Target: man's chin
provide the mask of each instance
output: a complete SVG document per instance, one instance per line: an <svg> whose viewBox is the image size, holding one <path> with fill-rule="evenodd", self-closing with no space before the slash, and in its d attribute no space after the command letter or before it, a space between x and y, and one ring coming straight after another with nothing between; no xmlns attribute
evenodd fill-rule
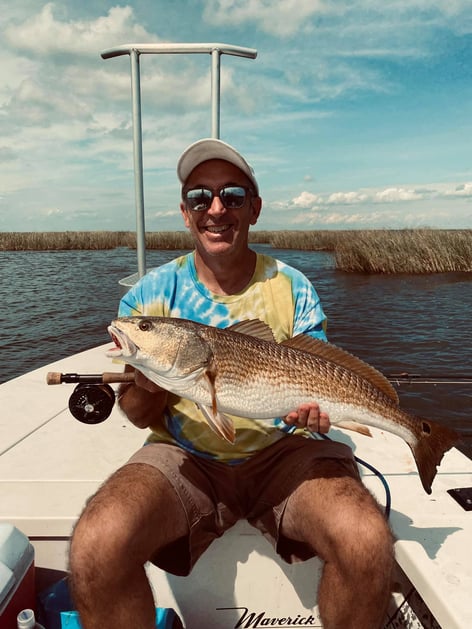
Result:
<svg viewBox="0 0 472 629"><path fill-rule="evenodd" d="M219 241L209 241L205 239L200 239L196 248L199 249L201 254L205 254L212 257L225 256L233 253L236 249L236 242L232 240L230 241L221 240Z"/></svg>

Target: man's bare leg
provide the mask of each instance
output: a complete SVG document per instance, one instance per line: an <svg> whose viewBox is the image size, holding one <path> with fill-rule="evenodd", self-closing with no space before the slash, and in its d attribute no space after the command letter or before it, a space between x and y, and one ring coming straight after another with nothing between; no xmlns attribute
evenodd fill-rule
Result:
<svg viewBox="0 0 472 629"><path fill-rule="evenodd" d="M338 462L328 460L322 463L326 472L326 477L306 481L300 485L289 500L282 522L282 531L287 537L309 543L316 551L324 563L318 594L319 609L324 629L378 629L384 620L391 594L393 565L394 561L392 536L384 516L371 495L361 483L347 476L339 476Z"/></svg>
<svg viewBox="0 0 472 629"><path fill-rule="evenodd" d="M156 468L143 464L130 464L117 471L89 502L76 526L71 544L70 563L73 595L84 629L102 629L107 626L116 629L129 629L134 626L143 629L155 629L155 609L152 592L143 566L156 550L185 535L188 531L187 519L180 501L169 482Z"/></svg>

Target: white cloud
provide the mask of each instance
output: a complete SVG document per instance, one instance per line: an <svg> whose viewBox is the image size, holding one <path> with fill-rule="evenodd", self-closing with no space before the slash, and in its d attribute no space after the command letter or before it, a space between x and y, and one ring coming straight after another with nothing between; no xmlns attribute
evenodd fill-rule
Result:
<svg viewBox="0 0 472 629"><path fill-rule="evenodd" d="M470 32L471 22L469 0L397 0L392 3L380 3L369 0L358 0L354 3L350 0L285 0L274 7L273 0L208 0L204 10L204 18L208 23L224 27L229 23L240 26L253 26L270 35L286 38L299 34L313 34L313 37L329 44L329 39L336 42L336 46L325 47L332 59L333 54L372 58L387 57L423 56L422 44L428 37L428 29L424 26L435 27L449 26L461 33ZM393 35L397 45L388 45ZM416 38L410 36L414 29L417 33ZM323 52L323 45L318 50Z"/></svg>
<svg viewBox="0 0 472 629"><path fill-rule="evenodd" d="M284 204L280 202L271 204L271 208L279 215L287 215L292 226L316 226L320 228L392 228L434 226L446 228L451 226L451 208L445 204L452 199L472 199L472 183L468 182L461 184L429 184L412 188L400 187L387 187L383 189L364 189L356 191L327 193L319 195L304 191ZM469 227L472 219L470 209L455 207L454 219L456 227L465 228ZM354 206L359 209L353 210Z"/></svg>
<svg viewBox="0 0 472 629"><path fill-rule="evenodd" d="M49 127L66 118L76 121L91 119L90 110L84 102L77 98L74 92L67 94L62 91L52 91L43 83L28 78L23 80L11 94L9 101L5 105L5 111L10 111L13 117L11 121L17 120L21 126L38 125L45 127Z"/></svg>
<svg viewBox="0 0 472 629"><path fill-rule="evenodd" d="M274 7L273 0L210 0L205 8L204 15L205 19L212 24L220 25L234 24L243 25L249 23L256 23L261 29L267 33L283 37L290 36L301 29L311 28L310 18L314 15L324 14L326 3L321 0L285 0Z"/></svg>
<svg viewBox="0 0 472 629"><path fill-rule="evenodd" d="M136 23L132 8L128 6L110 8L107 15L92 20L60 21L54 15L55 3L46 3L40 12L29 17L20 24L8 27L5 31L6 38L10 45L18 50L28 51L40 56L56 53L63 55L69 53L91 56L92 51L97 51L114 45L123 38L133 41L146 41L150 36L144 28Z"/></svg>
<svg viewBox="0 0 472 629"><path fill-rule="evenodd" d="M373 200L382 203L386 202L407 201L412 201L421 199L422 195L411 189L397 188L388 188L383 190L376 193Z"/></svg>
<svg viewBox="0 0 472 629"><path fill-rule="evenodd" d="M159 211L155 212L152 214L152 218L167 218L171 217L171 218L180 216L180 211L176 210L166 210L164 211Z"/></svg>
<svg viewBox="0 0 472 629"><path fill-rule="evenodd" d="M466 182L468 183L461 184L457 186L454 190L447 193L448 195L462 197L472 197L472 182Z"/></svg>
<svg viewBox="0 0 472 629"><path fill-rule="evenodd" d="M385 221L385 215L377 212L352 213L346 212L318 212L307 212L296 215L292 220L292 225L299 225L322 226L328 228L349 228L375 224L379 221Z"/></svg>
<svg viewBox="0 0 472 629"><path fill-rule="evenodd" d="M13 148L8 146L0 146L0 163L12 162L16 159L17 155Z"/></svg>
<svg viewBox="0 0 472 629"><path fill-rule="evenodd" d="M365 192L357 191L352 191L350 192L336 192L329 195L326 201L329 204L352 204L366 202L364 201L368 200L368 196Z"/></svg>
<svg viewBox="0 0 472 629"><path fill-rule="evenodd" d="M49 217L57 217L63 215L63 210L62 210L58 208L45 208L42 213L46 216Z"/></svg>
<svg viewBox="0 0 472 629"><path fill-rule="evenodd" d="M312 207L316 204L322 202L321 197L310 192L304 191L297 197L292 200L293 205L305 208Z"/></svg>
<svg viewBox="0 0 472 629"><path fill-rule="evenodd" d="M323 195L318 195L307 191L303 191L289 202L290 206L309 208L318 208L322 206L337 206L362 204L366 205L385 204L394 204L400 202L414 202L435 199L444 199L454 197L472 197L472 182L466 182L455 186L440 184L429 184L415 188L393 187L388 187L380 190L376 189L365 189L354 191L344 191L334 192Z"/></svg>

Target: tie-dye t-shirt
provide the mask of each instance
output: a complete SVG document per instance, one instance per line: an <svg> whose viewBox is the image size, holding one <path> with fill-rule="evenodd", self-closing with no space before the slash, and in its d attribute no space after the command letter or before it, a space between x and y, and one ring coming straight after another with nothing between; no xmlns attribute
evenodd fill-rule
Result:
<svg viewBox="0 0 472 629"><path fill-rule="evenodd" d="M249 284L239 293L232 295L218 295L211 292L197 277L194 260L194 253L190 253L150 271L122 298L119 309L119 316L145 315L183 318L221 328L227 327L242 320L259 319L267 323L272 329L276 340L280 342L297 334L304 333L325 340L326 319L317 294L311 283L301 272L269 256L258 254L255 271ZM152 433L147 441L174 443L200 456L230 463L238 463L287 435L288 428L280 417L269 420L254 420L232 416L236 431L236 440L234 444L228 443L213 432L194 403L169 393L167 411L151 425Z"/></svg>

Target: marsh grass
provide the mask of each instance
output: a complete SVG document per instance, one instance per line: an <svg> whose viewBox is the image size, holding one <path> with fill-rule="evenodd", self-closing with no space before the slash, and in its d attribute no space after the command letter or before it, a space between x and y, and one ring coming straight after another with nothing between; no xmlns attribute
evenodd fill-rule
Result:
<svg viewBox="0 0 472 629"><path fill-rule="evenodd" d="M19 251L44 251L67 250L96 250L113 249L119 247L135 247L136 240L134 233L121 231L112 232L104 231L68 231L64 232L20 232L0 233L0 250Z"/></svg>
<svg viewBox="0 0 472 629"><path fill-rule="evenodd" d="M136 249L136 236L134 232L126 231L79 231L77 232L22 232L0 233L0 250L21 251L29 250L34 251L79 250L104 250L122 247ZM150 249L192 249L192 241L190 235L186 232L174 231L176 232L146 232L146 246Z"/></svg>
<svg viewBox="0 0 472 629"><path fill-rule="evenodd" d="M336 268L343 271L374 273L432 273L458 271L472 272L472 230L440 230L418 229L392 231L388 230L374 231L351 232L351 237L339 239L335 251Z"/></svg>
<svg viewBox="0 0 472 629"><path fill-rule="evenodd" d="M318 231L285 231L269 232L270 236L269 242L274 248L303 250L308 251L336 251L338 244L353 237L353 231L348 231L320 230Z"/></svg>
<svg viewBox="0 0 472 629"><path fill-rule="evenodd" d="M333 252L337 269L349 272L384 273L431 273L455 271L472 272L472 230L458 230L406 229L402 230L290 231L250 231L250 243L268 243L275 248ZM136 248L136 237L134 232L83 231L79 232L0 232L0 250L19 251L91 250L115 249L119 247ZM193 247L191 236L187 231L147 232L146 245L148 249L187 250Z"/></svg>
<svg viewBox="0 0 472 629"><path fill-rule="evenodd" d="M70 232L0 232L0 251L47 251L70 250L101 250L114 249L120 247L136 249L136 232L124 231L84 231ZM193 249L193 242L189 232L183 231L146 232L146 247L150 249L169 250ZM274 232L262 231L250 232L250 242L255 243L268 243Z"/></svg>

